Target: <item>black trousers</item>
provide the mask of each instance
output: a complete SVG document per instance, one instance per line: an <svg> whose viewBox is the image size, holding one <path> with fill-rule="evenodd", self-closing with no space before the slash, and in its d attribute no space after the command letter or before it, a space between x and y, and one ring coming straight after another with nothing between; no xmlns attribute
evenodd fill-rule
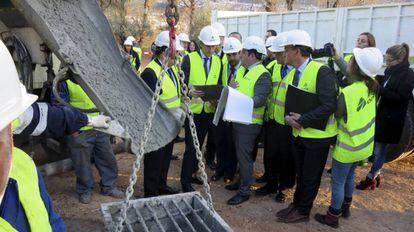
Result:
<svg viewBox="0 0 414 232"><path fill-rule="evenodd" d="M311 139L298 137L294 139L293 150L297 174L297 182L293 202L295 206L302 214L309 215L311 209L313 205L314 200L316 197L319 189L321 178L326 162L330 146L335 142L335 138L321 139Z"/></svg>
<svg viewBox="0 0 414 232"><path fill-rule="evenodd" d="M213 125L212 125L209 130L208 132L206 148L205 159L207 163L211 163L214 162L217 154L217 150L218 150L216 145L217 127Z"/></svg>
<svg viewBox="0 0 414 232"><path fill-rule="evenodd" d="M188 119L186 119L185 126L185 146L186 144L185 151L183 157L182 167L181 174L181 182L182 186L186 186L191 185L192 174L197 171L198 167L198 162L196 156L196 150L194 146L193 139L190 130ZM197 136L201 147L204 142L206 136L209 130L212 125L212 120L214 116L213 114L202 113L200 114L194 114L194 122L196 126Z"/></svg>
<svg viewBox="0 0 414 232"><path fill-rule="evenodd" d="M220 120L216 130L216 142L217 150L216 157L217 155L217 160L216 175L224 175L225 178L233 178L237 169L237 159L235 151L235 147L233 139L232 130L232 124L229 122L225 122L222 120Z"/></svg>
<svg viewBox="0 0 414 232"><path fill-rule="evenodd" d="M167 185L167 179L171 158L174 142L170 142L170 143L156 151L151 152L144 155L144 191L145 197L159 196L159 191L165 189Z"/></svg>
<svg viewBox="0 0 414 232"><path fill-rule="evenodd" d="M265 125L265 135L264 162L265 176L268 184L280 190L287 188L291 188L295 185L296 173L292 151L292 143L293 139L292 130L290 126L282 125L278 123L274 120L269 120Z"/></svg>

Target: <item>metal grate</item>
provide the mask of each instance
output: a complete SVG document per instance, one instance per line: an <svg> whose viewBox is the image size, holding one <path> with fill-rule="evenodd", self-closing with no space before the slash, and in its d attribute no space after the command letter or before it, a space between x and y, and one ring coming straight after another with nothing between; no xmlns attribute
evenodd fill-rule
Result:
<svg viewBox="0 0 414 232"><path fill-rule="evenodd" d="M172 231L185 232L210 232L233 231L216 212L210 211L205 200L201 196L198 192L187 193L149 198L139 199L131 201L131 207L128 209L123 231L133 232L134 231L155 231L168 232ZM114 202L112 203L102 204L101 208L104 216L105 226L108 231L114 231L120 212L121 207L123 202Z"/></svg>

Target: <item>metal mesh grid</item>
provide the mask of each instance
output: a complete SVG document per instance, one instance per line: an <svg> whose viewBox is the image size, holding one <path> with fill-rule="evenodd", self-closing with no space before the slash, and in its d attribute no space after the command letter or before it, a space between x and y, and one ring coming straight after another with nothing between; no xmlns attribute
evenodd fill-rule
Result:
<svg viewBox="0 0 414 232"><path fill-rule="evenodd" d="M130 207L127 212L127 216L123 231L131 232L134 231L154 231L203 232L209 232L232 231L231 229L218 214L209 210L205 201L198 192L187 193L158 197L133 200ZM113 202L115 203L102 204L101 208L104 216L106 229L113 232L119 217L122 202Z"/></svg>

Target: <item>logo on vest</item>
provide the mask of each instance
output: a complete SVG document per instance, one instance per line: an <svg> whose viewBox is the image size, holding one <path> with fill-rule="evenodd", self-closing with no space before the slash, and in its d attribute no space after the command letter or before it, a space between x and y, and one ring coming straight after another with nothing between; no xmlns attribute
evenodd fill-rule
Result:
<svg viewBox="0 0 414 232"><path fill-rule="evenodd" d="M361 97L358 104L357 111L358 112L363 109L366 105L367 103L365 99Z"/></svg>

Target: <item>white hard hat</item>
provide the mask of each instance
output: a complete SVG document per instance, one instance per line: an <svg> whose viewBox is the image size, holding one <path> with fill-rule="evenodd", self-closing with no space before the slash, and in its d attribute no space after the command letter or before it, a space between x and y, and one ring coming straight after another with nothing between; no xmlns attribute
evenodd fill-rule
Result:
<svg viewBox="0 0 414 232"><path fill-rule="evenodd" d="M224 41L223 47L223 51L225 54L232 53L236 53L242 50L242 46L241 42L238 39L231 37L230 38L226 38Z"/></svg>
<svg viewBox="0 0 414 232"><path fill-rule="evenodd" d="M184 47L182 47L179 39L174 40L176 41L176 50L179 51L184 51L185 50Z"/></svg>
<svg viewBox="0 0 414 232"><path fill-rule="evenodd" d="M226 30L224 26L222 26L224 25L218 22L215 23L211 25L217 30L217 31L219 35L220 36L224 36L225 38L226 34Z"/></svg>
<svg viewBox="0 0 414 232"><path fill-rule="evenodd" d="M267 38L265 44L266 48L270 48L268 47L272 46L274 39L275 41L276 36L271 36Z"/></svg>
<svg viewBox="0 0 414 232"><path fill-rule="evenodd" d="M206 26L204 27L203 27L199 34L198 39L204 44L210 46L218 45L220 44L220 40L219 35L217 31L214 27L210 26Z"/></svg>
<svg viewBox="0 0 414 232"><path fill-rule="evenodd" d="M357 63L362 72L366 75L370 77L374 77L377 75L381 68L383 64L383 55L379 49L375 47L369 47L361 49L359 48L354 48L353 51L354 56Z"/></svg>
<svg viewBox="0 0 414 232"><path fill-rule="evenodd" d="M305 31L301 30L294 30L287 32L287 34L284 41L281 46L293 45L294 46L299 45L308 47L312 49L313 49L313 45L312 44L310 35Z"/></svg>
<svg viewBox="0 0 414 232"><path fill-rule="evenodd" d="M162 47L164 46L169 47L169 41L170 43L169 35L169 31L163 31L159 33L156 38L154 44L158 47Z"/></svg>
<svg viewBox="0 0 414 232"><path fill-rule="evenodd" d="M123 45L126 45L133 46L133 42L130 40L127 39L125 40Z"/></svg>
<svg viewBox="0 0 414 232"><path fill-rule="evenodd" d="M135 42L136 41L135 37L131 36L129 36L125 39L127 40L131 40L129 41Z"/></svg>
<svg viewBox="0 0 414 232"><path fill-rule="evenodd" d="M254 49L258 52L264 55L266 55L266 49L264 41L260 37L256 36L248 36L243 44L243 49L248 49L246 50Z"/></svg>
<svg viewBox="0 0 414 232"><path fill-rule="evenodd" d="M178 39L183 42L191 42L188 35L185 33L181 33L178 35Z"/></svg>
<svg viewBox="0 0 414 232"><path fill-rule="evenodd" d="M272 43L271 47L267 48L272 52L284 52L284 48L285 47L281 46L284 42L285 38L287 34L287 32L282 32L278 34L272 42Z"/></svg>
<svg viewBox="0 0 414 232"><path fill-rule="evenodd" d="M36 95L28 94L24 86L20 83L14 62L7 48L0 39L0 131L7 127L13 120L17 118L31 105L36 101L37 97Z"/></svg>

